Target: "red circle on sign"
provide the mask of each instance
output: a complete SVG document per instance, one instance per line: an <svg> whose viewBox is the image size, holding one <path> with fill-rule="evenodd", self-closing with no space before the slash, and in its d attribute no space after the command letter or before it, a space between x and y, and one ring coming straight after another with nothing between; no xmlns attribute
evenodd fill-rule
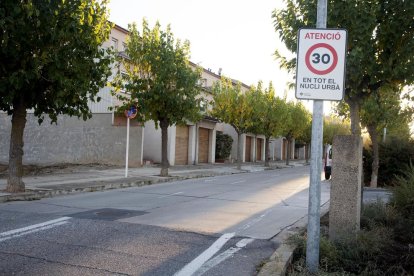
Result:
<svg viewBox="0 0 414 276"><path fill-rule="evenodd" d="M137 113L137 107L135 106L130 106L129 108L124 111L125 116L128 118L132 119L136 117Z"/></svg>
<svg viewBox="0 0 414 276"><path fill-rule="evenodd" d="M309 48L305 56L305 61L308 68L312 73L319 75L325 75L333 71L335 68L337 64L338 60L338 56L335 49L330 45L325 43L318 43ZM331 53L333 57L333 61L330 67L324 70L319 70L313 67L311 63L310 62L310 56L313 51L318 48L324 48L328 49Z"/></svg>

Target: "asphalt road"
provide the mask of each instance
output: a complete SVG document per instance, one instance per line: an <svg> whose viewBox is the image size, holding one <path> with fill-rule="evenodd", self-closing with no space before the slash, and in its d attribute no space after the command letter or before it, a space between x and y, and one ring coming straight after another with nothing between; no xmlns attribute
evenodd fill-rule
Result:
<svg viewBox="0 0 414 276"><path fill-rule="evenodd" d="M6 275L254 275L263 261L270 257L278 245L271 241L272 237L307 214L308 198L309 166L181 181L142 187L91 193L44 199L38 201L5 203L0 205L0 275ZM329 184L322 182L322 204L329 200Z"/></svg>

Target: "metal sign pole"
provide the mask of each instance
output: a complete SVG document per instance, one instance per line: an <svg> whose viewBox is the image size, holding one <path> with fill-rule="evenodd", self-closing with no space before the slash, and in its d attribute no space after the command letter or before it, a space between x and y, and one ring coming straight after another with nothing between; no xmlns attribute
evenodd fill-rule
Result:
<svg viewBox="0 0 414 276"><path fill-rule="evenodd" d="M314 100L313 105L313 112L311 146L311 162L310 179L309 196L308 217L307 238L306 261L307 266L310 272L313 273L317 272L319 267L319 253L320 231L320 201L321 195L320 190L322 159L323 127L323 100ZM327 0L318 0L317 11L317 19L316 28L326 28L327 16Z"/></svg>
<svg viewBox="0 0 414 276"><path fill-rule="evenodd" d="M131 118L127 117L127 129L126 146L126 158L125 165L126 163L125 168L125 178L129 177L128 176L128 168L129 152L129 137L130 123L130 119Z"/></svg>
<svg viewBox="0 0 414 276"><path fill-rule="evenodd" d="M136 117L137 113L137 108L134 104L124 111L124 113L127 118L127 128L126 147L126 153L125 172L125 178L129 177L128 176L128 170L129 152L129 141L130 123L130 119L132 119Z"/></svg>

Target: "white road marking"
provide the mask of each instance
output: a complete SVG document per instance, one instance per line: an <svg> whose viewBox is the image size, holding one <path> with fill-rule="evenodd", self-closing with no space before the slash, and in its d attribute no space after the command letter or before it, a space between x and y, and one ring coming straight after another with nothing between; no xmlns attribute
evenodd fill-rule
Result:
<svg viewBox="0 0 414 276"><path fill-rule="evenodd" d="M247 181L245 180L239 180L241 181L236 181L229 184L234 184L243 183Z"/></svg>
<svg viewBox="0 0 414 276"><path fill-rule="evenodd" d="M0 242L14 238L26 235L32 233L52 228L61 225L68 223L67 220L72 219L69 217L63 217L58 219L57 219L25 227L1 233L0 234Z"/></svg>
<svg viewBox="0 0 414 276"><path fill-rule="evenodd" d="M163 196L157 198L159 198L159 199L168 197L180 194L184 193L182 192L179 192L175 193Z"/></svg>
<svg viewBox="0 0 414 276"><path fill-rule="evenodd" d="M202 253L196 258L185 266L181 270L174 274L174 276L188 276L192 275L206 262L224 246L224 244L228 242L231 238L235 236L235 233L227 233L225 234L224 234L217 240L206 250Z"/></svg>
<svg viewBox="0 0 414 276"><path fill-rule="evenodd" d="M254 218L244 225L238 228L239 232L241 230L245 230L249 228L260 221L265 217L271 212L272 212L272 208L271 208L267 210L262 214L258 217Z"/></svg>
<svg viewBox="0 0 414 276"><path fill-rule="evenodd" d="M251 243L254 239L248 238L244 239L243 239L236 244L236 247L232 247L207 262L199 269L192 275L196 276L200 276L212 268L216 266L225 260L232 256L247 245L247 244Z"/></svg>

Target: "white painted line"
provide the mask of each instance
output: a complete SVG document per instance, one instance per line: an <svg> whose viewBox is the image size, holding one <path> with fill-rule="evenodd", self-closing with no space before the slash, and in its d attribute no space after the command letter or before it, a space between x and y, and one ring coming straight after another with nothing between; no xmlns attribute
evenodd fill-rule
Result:
<svg viewBox="0 0 414 276"><path fill-rule="evenodd" d="M17 229L8 231L6 232L0 233L0 237L11 235L31 230L37 228L38 228L52 224L70 219L72 218L70 217L64 217L57 219L48 221L41 223L29 226L22 228Z"/></svg>
<svg viewBox="0 0 414 276"><path fill-rule="evenodd" d="M258 217L254 218L244 225L238 228L238 230L245 230L249 228L255 224L259 222L271 212L272 212L272 208L265 211L265 212Z"/></svg>
<svg viewBox="0 0 414 276"><path fill-rule="evenodd" d="M56 226L62 225L67 223L67 220L72 219L69 217L63 217L61 218L29 226L0 233L0 242L6 240L13 238L22 236L30 233L37 232L43 230L52 228Z"/></svg>
<svg viewBox="0 0 414 276"><path fill-rule="evenodd" d="M245 180L239 180L241 181L236 181L229 184L234 184L243 183L247 181Z"/></svg>
<svg viewBox="0 0 414 276"><path fill-rule="evenodd" d="M235 233L228 233L224 234L217 240L206 250L202 253L199 256L189 263L183 268L181 270L174 274L174 276L188 276L192 275L206 262L224 246L224 244L228 242L231 238L235 236Z"/></svg>
<svg viewBox="0 0 414 276"><path fill-rule="evenodd" d="M207 262L199 269L192 275L196 276L200 276L202 275L212 268L216 266L225 260L232 256L247 245L247 244L251 243L254 239L248 238L244 239L243 239L236 244L236 247L232 247Z"/></svg>
<svg viewBox="0 0 414 276"><path fill-rule="evenodd" d="M236 245L236 247L241 248L243 248L254 240L253 238L245 238L247 239L243 239L239 241Z"/></svg>
<svg viewBox="0 0 414 276"><path fill-rule="evenodd" d="M0 242L14 238L20 237L25 235L37 232L44 230L50 229L60 225L63 225L68 223L67 221L63 221L61 222L57 222L57 223L42 227L33 229L28 231L23 232L18 234L15 234L7 236L0 238Z"/></svg>
<svg viewBox="0 0 414 276"><path fill-rule="evenodd" d="M180 194L184 193L182 192L179 192L175 193L163 196L157 198L159 198L159 199L168 197Z"/></svg>

